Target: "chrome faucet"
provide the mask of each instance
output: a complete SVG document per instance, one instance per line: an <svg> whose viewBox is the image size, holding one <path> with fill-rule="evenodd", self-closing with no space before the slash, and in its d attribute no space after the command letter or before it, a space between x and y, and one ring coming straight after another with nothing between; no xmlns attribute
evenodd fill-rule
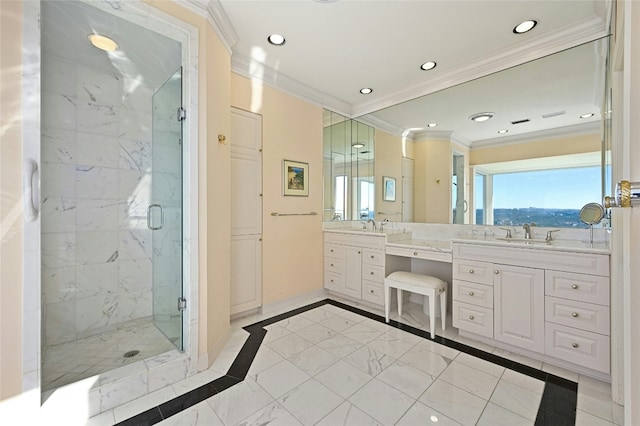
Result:
<svg viewBox="0 0 640 426"><path fill-rule="evenodd" d="M387 218L385 218L382 222L381 220L380 229L381 232L385 229L383 228L385 224L390 223L389 219Z"/></svg>
<svg viewBox="0 0 640 426"><path fill-rule="evenodd" d="M524 223L526 224L523 224L523 228L525 231L524 238L527 239L531 239L531 229L529 224L528 223Z"/></svg>
<svg viewBox="0 0 640 426"><path fill-rule="evenodd" d="M372 223L372 229L375 230L377 229L375 221L372 219L370 219L367 221Z"/></svg>

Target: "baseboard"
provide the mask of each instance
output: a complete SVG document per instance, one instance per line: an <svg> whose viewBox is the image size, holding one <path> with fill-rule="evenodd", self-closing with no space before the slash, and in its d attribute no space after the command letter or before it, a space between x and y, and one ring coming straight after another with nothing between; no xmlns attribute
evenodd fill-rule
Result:
<svg viewBox="0 0 640 426"><path fill-rule="evenodd" d="M321 289L315 290L275 302L263 305L261 311L262 314L267 314L278 313L284 309L299 307L299 305L305 305L328 297L329 293L323 288Z"/></svg>
<svg viewBox="0 0 640 426"><path fill-rule="evenodd" d="M206 354L203 355L198 358L198 371L203 371L208 369L216 358L220 354L227 343L230 340L232 332L231 327L228 327L225 332L209 349Z"/></svg>

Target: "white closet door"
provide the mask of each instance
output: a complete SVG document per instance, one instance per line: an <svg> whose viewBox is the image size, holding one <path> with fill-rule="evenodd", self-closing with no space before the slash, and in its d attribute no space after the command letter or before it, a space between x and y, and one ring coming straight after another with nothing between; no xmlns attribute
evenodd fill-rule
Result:
<svg viewBox="0 0 640 426"><path fill-rule="evenodd" d="M261 150L262 128L262 117L233 107L231 113L231 277L231 315L260 307L262 303L262 251L262 154Z"/></svg>

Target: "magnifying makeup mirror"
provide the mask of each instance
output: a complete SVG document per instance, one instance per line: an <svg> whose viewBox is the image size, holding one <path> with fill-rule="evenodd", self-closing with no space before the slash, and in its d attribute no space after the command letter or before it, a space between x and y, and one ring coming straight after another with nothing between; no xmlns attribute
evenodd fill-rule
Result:
<svg viewBox="0 0 640 426"><path fill-rule="evenodd" d="M605 213L604 208L600 203L591 202L593 203L588 203L581 208L579 215L581 221L589 226L590 230L590 244L593 245L593 226L597 224L601 221Z"/></svg>

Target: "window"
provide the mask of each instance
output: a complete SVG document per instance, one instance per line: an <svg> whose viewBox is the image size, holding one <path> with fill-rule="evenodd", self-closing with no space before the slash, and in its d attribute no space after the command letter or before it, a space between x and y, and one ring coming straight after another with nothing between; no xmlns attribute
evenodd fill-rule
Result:
<svg viewBox="0 0 640 426"><path fill-rule="evenodd" d="M599 166L568 168L494 174L492 188L493 198L492 202L493 224L506 226L519 225L526 223L534 223L539 226L552 227L579 227L583 225L579 218L579 212L582 206L589 202L601 202L601 170Z"/></svg>

